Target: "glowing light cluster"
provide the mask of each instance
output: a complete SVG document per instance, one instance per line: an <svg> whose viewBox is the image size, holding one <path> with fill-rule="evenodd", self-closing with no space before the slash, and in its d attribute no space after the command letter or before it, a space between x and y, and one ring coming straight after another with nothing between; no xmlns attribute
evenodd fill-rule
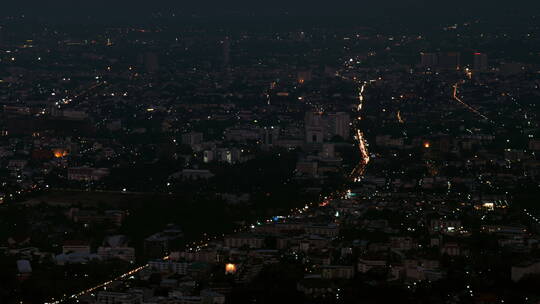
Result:
<svg viewBox="0 0 540 304"><path fill-rule="evenodd" d="M237 270L237 266L235 264L229 263L225 265L225 273L228 274L235 274Z"/></svg>
<svg viewBox="0 0 540 304"><path fill-rule="evenodd" d="M69 154L67 150L61 149L54 149L53 152L55 158L61 158L65 157Z"/></svg>
<svg viewBox="0 0 540 304"><path fill-rule="evenodd" d="M354 168L350 175L351 178L356 181L359 181L361 176L364 174L365 167L366 167L370 160L369 153L367 147L367 143L361 130L357 126L356 133L357 133L355 137L358 143L359 150L361 155L361 160L359 164ZM357 111L360 113L363 107L364 97L364 92L368 82L362 82L362 83L359 89L359 98L358 96L359 103L357 107ZM361 121L362 117L359 113L357 121Z"/></svg>

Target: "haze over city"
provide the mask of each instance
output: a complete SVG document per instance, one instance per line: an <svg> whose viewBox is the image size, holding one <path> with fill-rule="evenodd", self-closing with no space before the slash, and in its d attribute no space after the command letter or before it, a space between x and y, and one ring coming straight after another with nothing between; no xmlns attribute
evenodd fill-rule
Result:
<svg viewBox="0 0 540 304"><path fill-rule="evenodd" d="M0 14L0 304L200 304L303 303L307 304L378 303L540 303L540 23L540 1L513 1L338 0L334 1L185 1L157 0L33 1L4 2Z"/></svg>

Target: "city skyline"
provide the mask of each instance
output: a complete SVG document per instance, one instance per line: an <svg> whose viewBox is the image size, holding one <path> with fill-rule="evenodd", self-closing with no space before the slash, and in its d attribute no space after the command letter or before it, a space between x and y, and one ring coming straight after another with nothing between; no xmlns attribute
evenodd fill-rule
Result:
<svg viewBox="0 0 540 304"><path fill-rule="evenodd" d="M160 1L24 2L10 3L0 16L0 304L247 304L260 303L339 304L360 303L445 304L540 304L540 105L540 25L535 4L480 2L379 1L293 2L204 1L195 3Z"/></svg>

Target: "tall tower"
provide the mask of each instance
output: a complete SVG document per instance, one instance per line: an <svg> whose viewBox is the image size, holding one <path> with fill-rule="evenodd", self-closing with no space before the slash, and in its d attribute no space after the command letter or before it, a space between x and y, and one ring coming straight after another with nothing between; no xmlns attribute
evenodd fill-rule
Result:
<svg viewBox="0 0 540 304"><path fill-rule="evenodd" d="M473 70L476 72L486 71L488 68L488 61L487 54L478 52L473 54L474 61L473 62Z"/></svg>
<svg viewBox="0 0 540 304"><path fill-rule="evenodd" d="M321 113L315 112L307 112L305 116L305 126L306 144L314 144L318 145L323 143L324 137L324 120Z"/></svg>
<svg viewBox="0 0 540 304"><path fill-rule="evenodd" d="M226 36L222 44L223 52L223 67L227 69L229 67L230 61L230 40L228 36Z"/></svg>

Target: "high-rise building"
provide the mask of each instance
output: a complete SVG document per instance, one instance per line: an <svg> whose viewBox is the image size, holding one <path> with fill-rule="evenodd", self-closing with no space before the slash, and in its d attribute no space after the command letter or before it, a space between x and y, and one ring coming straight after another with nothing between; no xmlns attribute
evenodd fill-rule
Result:
<svg viewBox="0 0 540 304"><path fill-rule="evenodd" d="M460 53L458 52L443 52L438 54L438 67L442 69L449 70L456 70L460 69Z"/></svg>
<svg viewBox="0 0 540 304"><path fill-rule="evenodd" d="M328 114L327 119L327 129L326 129L328 137L339 136L344 139L348 139L350 134L350 114L343 112L336 112Z"/></svg>
<svg viewBox="0 0 540 304"><path fill-rule="evenodd" d="M312 70L306 70L302 71L299 71L297 75L297 81L299 84L303 84L312 80Z"/></svg>
<svg viewBox="0 0 540 304"><path fill-rule="evenodd" d="M473 54L473 60L474 58L473 66L473 70L477 72L480 71L486 71L488 68L488 61L487 54L477 52Z"/></svg>
<svg viewBox="0 0 540 304"><path fill-rule="evenodd" d="M419 55L421 55L421 61L420 65L423 67L427 67L434 68L437 66L438 62L437 54L433 53L425 53L423 52Z"/></svg>
<svg viewBox="0 0 540 304"><path fill-rule="evenodd" d="M306 144L322 144L325 139L330 141L333 137L338 136L346 140L350 137L350 114L343 112L333 112L326 114L319 112L307 112L305 115L305 126Z"/></svg>
<svg viewBox="0 0 540 304"><path fill-rule="evenodd" d="M322 144L324 140L324 121L322 113L316 112L307 112L305 116L305 124L306 144Z"/></svg>

